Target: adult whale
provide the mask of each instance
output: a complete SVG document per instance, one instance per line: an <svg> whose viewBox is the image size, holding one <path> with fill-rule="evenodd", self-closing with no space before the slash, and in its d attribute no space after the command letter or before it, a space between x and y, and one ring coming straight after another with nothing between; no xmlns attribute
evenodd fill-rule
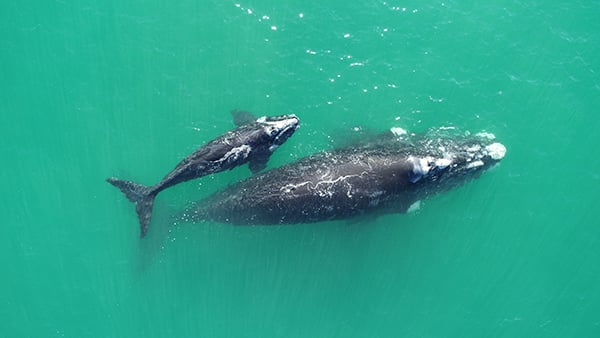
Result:
<svg viewBox="0 0 600 338"><path fill-rule="evenodd" d="M199 221L208 220L239 225L259 225L304 223L347 218L371 212L396 213L406 213L413 204L436 193L448 190L476 177L500 161L505 156L506 148L485 134L469 136L442 135L439 131L427 135L403 138L388 136L360 145L320 153L243 180L192 204L178 216L185 221Z"/></svg>
<svg viewBox="0 0 600 338"><path fill-rule="evenodd" d="M207 143L185 158L169 173L158 183L152 186L146 186L130 181L113 178L107 178L108 182L121 190L131 202L135 202L142 238L146 234L150 224L154 199L158 193L179 183L226 170L248 163L252 172L256 173L264 168L271 154L293 134L299 125L299 120L294 114L277 116L264 116L257 119L247 112L233 111L234 121L239 127L224 134Z"/></svg>

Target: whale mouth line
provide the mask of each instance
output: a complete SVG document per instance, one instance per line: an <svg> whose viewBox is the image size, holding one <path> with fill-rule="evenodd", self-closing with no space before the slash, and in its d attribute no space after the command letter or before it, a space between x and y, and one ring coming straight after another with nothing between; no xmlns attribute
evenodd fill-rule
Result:
<svg viewBox="0 0 600 338"><path fill-rule="evenodd" d="M298 119L293 116L293 118L294 122L288 124L281 129L277 134L274 139L274 143L277 144L282 143L287 139L285 138L290 136L293 132L299 128L299 123Z"/></svg>
<svg viewBox="0 0 600 338"><path fill-rule="evenodd" d="M279 132L275 138L277 140L283 135L290 131L298 129L297 128L297 124L293 124L285 127Z"/></svg>

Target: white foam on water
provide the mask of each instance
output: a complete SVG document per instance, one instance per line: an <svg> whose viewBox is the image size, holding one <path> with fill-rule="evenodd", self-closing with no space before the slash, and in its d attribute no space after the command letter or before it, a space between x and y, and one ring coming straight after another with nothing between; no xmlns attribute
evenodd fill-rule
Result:
<svg viewBox="0 0 600 338"><path fill-rule="evenodd" d="M478 132L480 133L475 134L476 136L493 140L496 138L494 134L486 132Z"/></svg>
<svg viewBox="0 0 600 338"><path fill-rule="evenodd" d="M400 136L408 134L407 133L407 131L402 128L398 127L393 127L389 130L396 136Z"/></svg>

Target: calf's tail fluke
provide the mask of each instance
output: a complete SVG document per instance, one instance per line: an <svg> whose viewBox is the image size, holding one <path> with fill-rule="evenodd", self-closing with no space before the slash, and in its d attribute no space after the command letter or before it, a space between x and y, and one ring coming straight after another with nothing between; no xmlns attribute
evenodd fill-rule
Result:
<svg viewBox="0 0 600 338"><path fill-rule="evenodd" d="M108 178L107 182L120 189L130 201L136 204L136 210L140 225L140 237L144 238L149 228L154 200L156 193L151 187L145 186L131 181L116 179L118 178Z"/></svg>

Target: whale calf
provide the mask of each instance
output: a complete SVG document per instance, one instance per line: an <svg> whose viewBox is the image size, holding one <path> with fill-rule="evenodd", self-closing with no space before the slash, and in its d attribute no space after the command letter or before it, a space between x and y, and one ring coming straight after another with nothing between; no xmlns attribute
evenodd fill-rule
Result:
<svg viewBox="0 0 600 338"><path fill-rule="evenodd" d="M237 225L260 225L305 223L344 219L373 212L386 213L405 213L420 200L450 189L479 176L482 172L498 163L505 156L506 148L487 134L466 136L444 135L437 133L408 137L396 137L390 133L376 140L344 148L322 152L243 180L190 205L176 217L183 221L197 222L206 220Z"/></svg>
<svg viewBox="0 0 600 338"><path fill-rule="evenodd" d="M158 183L152 186L146 186L130 181L113 178L107 178L108 182L121 190L131 202L135 203L140 226L140 235L144 238L150 224L154 199L158 193L179 183L226 170L248 163L251 171L257 173L264 168L271 154L293 134L300 124L297 115L265 116L256 119L246 112L233 111L234 121L239 127L227 132L202 146L184 159Z"/></svg>

